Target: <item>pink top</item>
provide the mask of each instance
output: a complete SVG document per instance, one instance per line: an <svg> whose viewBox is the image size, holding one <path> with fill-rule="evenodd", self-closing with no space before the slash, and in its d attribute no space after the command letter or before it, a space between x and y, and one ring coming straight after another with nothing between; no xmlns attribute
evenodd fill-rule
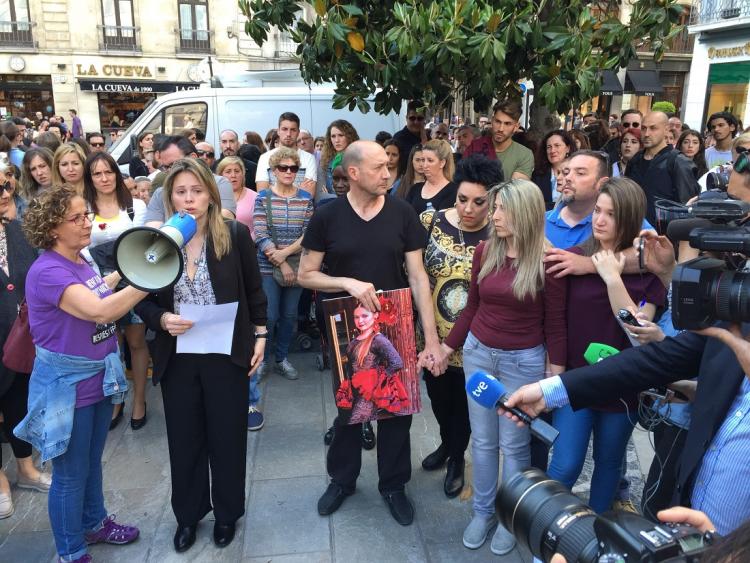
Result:
<svg viewBox="0 0 750 563"><path fill-rule="evenodd" d="M236 214L236 219L240 222L246 225L249 229L253 240L255 240L255 233L253 225L253 216L257 194L256 192L247 188L243 188L243 195L239 201L237 201Z"/></svg>

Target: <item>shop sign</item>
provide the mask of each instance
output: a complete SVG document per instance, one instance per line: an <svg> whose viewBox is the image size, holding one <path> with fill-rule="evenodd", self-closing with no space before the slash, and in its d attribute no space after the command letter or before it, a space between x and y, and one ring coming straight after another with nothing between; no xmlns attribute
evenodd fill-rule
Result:
<svg viewBox="0 0 750 563"><path fill-rule="evenodd" d="M76 76L109 77L138 78L148 78L152 79L154 76L152 68L147 65L107 64L98 66L94 64L76 64Z"/></svg>
<svg viewBox="0 0 750 563"><path fill-rule="evenodd" d="M200 84L173 82L132 82L79 79L79 86L82 91L88 91L108 93L165 93L199 89Z"/></svg>
<svg viewBox="0 0 750 563"><path fill-rule="evenodd" d="M708 59L737 57L746 56L750 56L750 42L748 42L743 45L724 48L709 47L708 52Z"/></svg>

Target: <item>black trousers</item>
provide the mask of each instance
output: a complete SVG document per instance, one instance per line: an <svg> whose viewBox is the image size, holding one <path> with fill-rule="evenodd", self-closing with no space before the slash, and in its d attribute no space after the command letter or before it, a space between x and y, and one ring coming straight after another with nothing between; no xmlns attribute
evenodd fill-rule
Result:
<svg viewBox="0 0 750 563"><path fill-rule="evenodd" d="M426 370L424 372L424 378L427 392L431 402L432 410L439 426L439 430L442 443L447 447L448 455L454 459L463 459L465 451L469 443L471 431L470 426L464 372L462 368L449 366L445 373L440 376L436 377Z"/></svg>
<svg viewBox="0 0 750 563"><path fill-rule="evenodd" d="M221 523L233 523L244 515L247 437L247 411L248 383L247 370L232 363L228 356L216 354L174 354L161 381L161 387L164 404L172 483L172 507L179 525L196 525L213 508L216 520Z"/></svg>
<svg viewBox="0 0 750 563"><path fill-rule="evenodd" d="M655 456L650 467L648 476L644 488L641 509L644 516L656 522L656 513L671 506L677 480L679 460L686 441L687 430L670 424L660 423L653 430L654 434Z"/></svg>
<svg viewBox="0 0 750 563"><path fill-rule="evenodd" d="M409 432L413 416L398 416L378 421L377 432L377 455L379 480L378 489L382 494L402 490L411 477L410 436ZM335 433L327 455L327 470L333 482L339 485L348 492L353 492L360 472L362 448L361 442L362 424L341 424L338 417L335 422Z"/></svg>
<svg viewBox="0 0 750 563"><path fill-rule="evenodd" d="M19 439L13 434L13 430L23 419L27 413L27 409L29 382L29 374L14 374L13 381L8 389L0 398L0 412L3 413L4 421L3 425L5 434L16 458L24 458L32 455L32 447L29 443ZM3 464L2 459L2 451L0 448L0 468Z"/></svg>

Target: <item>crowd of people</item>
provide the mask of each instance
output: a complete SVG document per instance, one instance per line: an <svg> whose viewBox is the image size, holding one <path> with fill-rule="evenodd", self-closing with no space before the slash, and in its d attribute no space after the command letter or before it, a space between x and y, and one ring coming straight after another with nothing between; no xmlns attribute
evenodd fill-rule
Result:
<svg viewBox="0 0 750 563"><path fill-rule="evenodd" d="M218 150L194 127L173 135L145 131L137 137L130 163L121 167L108 153L104 134L83 132L72 109L70 130L13 117L0 125L0 345L20 330L29 333L37 353L32 373L16 372L0 361L0 404L4 433L18 465L18 486L48 493L51 524L60 561L92 561L87 546L97 543L125 544L137 540L139 530L108 517L103 496L101 459L107 434L124 419L123 397L132 388L130 424L134 432L147 425L146 384L160 385L165 413L178 553L192 547L200 521L213 510L215 545L228 546L245 509L246 432L263 429L261 381L273 373L292 381L302 376L289 357L295 333L308 323L311 304L330 297L354 296L365 316L381 310L378 292L410 287L417 316L418 359L441 442L420 464L425 471L444 470L443 493L452 499L471 486L474 512L462 535L465 547L478 550L491 536L490 551L501 556L515 548L515 537L498 522L494 500L500 482L529 467L538 467L570 488L579 480L591 438L594 464L588 503L598 514L613 508L637 511L625 472L625 457L646 379L678 384L681 398L651 407L663 415L654 429L656 455L639 506L644 515L657 521L673 503L703 511L722 535L734 531L750 516L750 493L740 461L748 431L748 368L731 353L739 344L723 333L683 334L671 324L669 289L675 251L668 239L654 233L659 199L685 203L700 195L709 172L730 168L729 197L750 201L749 135L729 112L712 114L701 132L664 113L628 110L607 120L587 114L576 130L553 127L537 139L520 127L521 109L517 101L502 100L474 124L427 123L427 112L419 100L408 103L404 129L363 141L348 120L334 120L320 138L303 129L296 114L284 111L264 139L256 132L221 131ZM410 415L379 419L376 433L370 420L336 420L325 436L330 483L316 506L320 515L331 515L356 490L364 449L377 448L378 489L396 522L411 525L415 508L405 489L411 477ZM173 287L150 294L123 282L112 256L118 236L136 226L159 227L178 211L194 216L198 230L182 250L184 269ZM467 398L464 382L477 370L495 375L523 408L547 419L560 433L551 451L524 428ZM231 341L224 353L194 353L181 347L181 337L197 329L185 309L236 304ZM586 350L593 341L624 353L587 369ZM7 477L0 470L0 518L12 517L14 505ZM625 309L641 324L624 328L617 319ZM32 446L52 468L40 470L33 463ZM470 443L473 473L467 478L465 453ZM702 383L720 372L732 381ZM634 243L645 240L640 263ZM713 425L690 424L710 415Z"/></svg>

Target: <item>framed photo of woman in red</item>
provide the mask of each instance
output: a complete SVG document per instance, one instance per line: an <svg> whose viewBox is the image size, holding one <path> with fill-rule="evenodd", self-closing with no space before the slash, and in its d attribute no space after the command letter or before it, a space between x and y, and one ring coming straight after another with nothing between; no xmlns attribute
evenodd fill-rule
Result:
<svg viewBox="0 0 750 563"><path fill-rule="evenodd" d="M371 311L352 297L329 299L322 302L326 328L326 334L330 347L333 391L340 418L348 424L355 424L389 417L414 414L420 412L421 404L416 364L416 350L411 291L407 288L379 293L380 311Z"/></svg>

